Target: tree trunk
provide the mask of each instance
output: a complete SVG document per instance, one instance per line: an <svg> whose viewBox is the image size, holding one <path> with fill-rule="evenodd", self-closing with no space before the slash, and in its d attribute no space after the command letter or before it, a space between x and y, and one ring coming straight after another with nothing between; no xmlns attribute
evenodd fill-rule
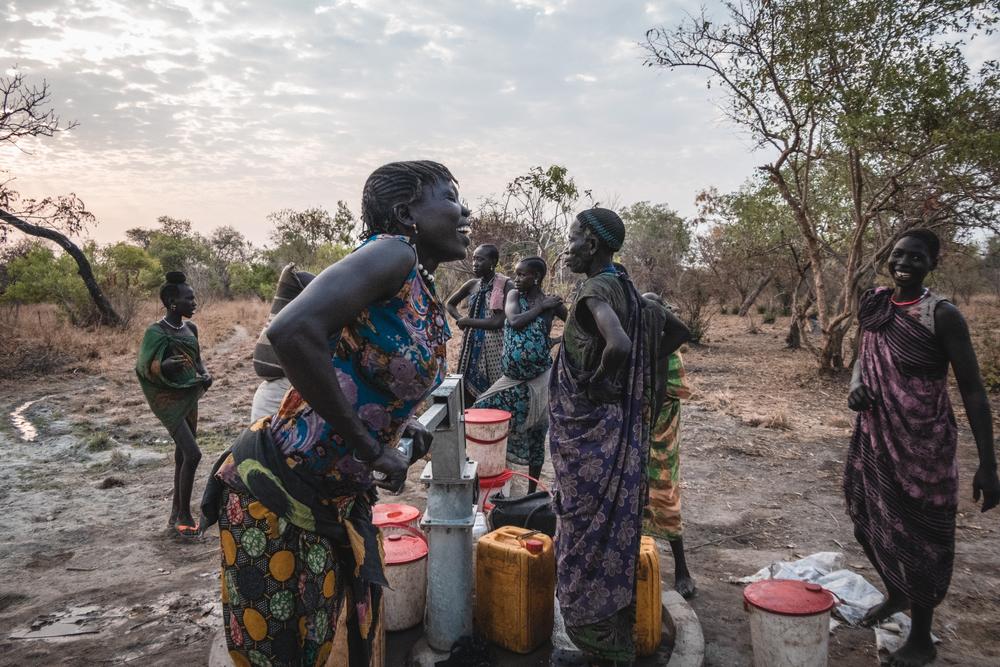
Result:
<svg viewBox="0 0 1000 667"><path fill-rule="evenodd" d="M788 349L800 349L801 345L801 331L797 317L793 314L790 320L789 330L786 336L785 342Z"/></svg>
<svg viewBox="0 0 1000 667"><path fill-rule="evenodd" d="M847 331L846 327L837 326L831 328L826 333L819 358L820 372L827 372L844 369L843 350L843 341Z"/></svg>
<svg viewBox="0 0 1000 667"><path fill-rule="evenodd" d="M120 326L123 322L98 285L91 266L84 253L67 237L58 231L42 226L27 222L3 210L0 210L0 221L11 225L25 234L50 240L62 247L75 261L78 268L78 272L87 288L91 298L100 315L100 322L107 325Z"/></svg>
<svg viewBox="0 0 1000 667"><path fill-rule="evenodd" d="M760 280L757 284L743 300L740 306L737 314L742 317L746 315L757 299L773 278L773 274L768 274Z"/></svg>

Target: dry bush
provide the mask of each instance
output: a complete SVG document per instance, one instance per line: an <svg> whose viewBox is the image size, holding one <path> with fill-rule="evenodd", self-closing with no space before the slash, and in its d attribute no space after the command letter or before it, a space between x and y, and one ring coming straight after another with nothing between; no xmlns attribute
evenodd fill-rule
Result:
<svg viewBox="0 0 1000 667"><path fill-rule="evenodd" d="M787 414L783 411L775 411L766 416L766 418L763 424L764 428L779 430L791 430L792 426Z"/></svg>
<svg viewBox="0 0 1000 667"><path fill-rule="evenodd" d="M787 414L783 411L774 411L764 414L753 414L746 416L741 416L741 420L747 425L753 427L761 427L778 430L791 430L792 426Z"/></svg>
<svg viewBox="0 0 1000 667"><path fill-rule="evenodd" d="M723 412L732 405L734 397L730 391L726 390L715 390L701 396L700 400L710 409L716 411Z"/></svg>
<svg viewBox="0 0 1000 667"><path fill-rule="evenodd" d="M0 377L13 378L45 375L77 369L102 373L107 373L122 366L121 357L135 358L146 327L164 315L163 305L151 298L136 308L136 316L124 327L80 327L72 325L56 305L47 304L0 307ZM233 336L236 326L244 327L248 338L255 338L267 315L269 304L253 300L215 301L208 308L200 305L194 319L198 327L203 347L211 347Z"/></svg>

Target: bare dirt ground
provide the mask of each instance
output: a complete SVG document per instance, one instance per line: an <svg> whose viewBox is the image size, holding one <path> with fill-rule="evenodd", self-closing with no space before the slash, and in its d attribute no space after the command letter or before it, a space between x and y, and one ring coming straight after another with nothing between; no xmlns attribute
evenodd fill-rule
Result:
<svg viewBox="0 0 1000 667"><path fill-rule="evenodd" d="M0 542L3 582L0 586L0 665L116 664L159 665L205 664L212 636L221 620L218 598L219 549L211 533L196 541L176 539L166 527L172 478L172 444L145 404L132 372L134 347L49 376L0 381L0 498L6 538ZM789 560L820 551L843 551L850 566L877 584L876 575L853 540L840 492L840 478L851 425L845 399L846 377L818 378L808 353L783 350L784 320L750 335L743 320L721 316L714 321L709 345L690 349L684 358L696 395L683 407L682 454L686 546L700 593L691 601L703 624L709 665L750 665L752 656L740 587L728 579L748 575L775 560ZM959 409L962 490L955 571L951 591L935 617L941 665L1000 665L1000 553L1000 513L981 515L971 501L971 480L976 464L974 445ZM217 381L200 405L200 442L205 454L196 486L199 494L212 461L245 423L255 382L249 357L266 305L245 304L222 317L198 316L206 362ZM841 626L831 637L831 665L876 665L873 632ZM422 487L412 481L421 467L416 465L403 501L422 506ZM35 439L26 442L11 413L38 429ZM673 569L667 549L660 557L667 582ZM71 635L47 639L21 636L33 629L39 633ZM522 664L539 664L538 656L528 656Z"/></svg>

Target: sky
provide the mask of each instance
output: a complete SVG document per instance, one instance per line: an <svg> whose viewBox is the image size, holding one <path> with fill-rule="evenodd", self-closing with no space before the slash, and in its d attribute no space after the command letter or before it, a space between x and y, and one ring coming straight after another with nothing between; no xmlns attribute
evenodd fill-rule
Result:
<svg viewBox="0 0 1000 667"><path fill-rule="evenodd" d="M160 215L189 219L203 234L220 225L232 225L258 244L268 238L267 213L283 208L334 207L341 198L358 215L363 181L379 164L402 159L435 159L449 166L471 208L535 165L563 164L581 189L590 189L597 200L625 205L640 200L665 203L685 216L695 213L694 198L704 188L736 189L768 156L752 153L752 140L724 120L703 73L645 68L640 42L648 28L673 25L702 6L701 0L658 2L587 0L320 0L247 1L165 0L0 0L0 74L16 65L31 83L49 82L55 111L80 126L56 137L0 149L0 167L14 176L17 190L35 196L76 193L99 220L89 235L102 243L120 239L128 227L153 227Z"/></svg>

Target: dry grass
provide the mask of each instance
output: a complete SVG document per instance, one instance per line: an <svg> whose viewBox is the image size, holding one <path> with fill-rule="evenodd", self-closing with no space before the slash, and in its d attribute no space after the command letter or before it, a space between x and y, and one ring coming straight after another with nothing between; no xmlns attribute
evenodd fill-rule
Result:
<svg viewBox="0 0 1000 667"><path fill-rule="evenodd" d="M753 427L757 427L761 426L765 428L779 430L791 430L792 426L789 418L784 411L775 411L765 414L755 414L742 417L742 421L749 426Z"/></svg>
<svg viewBox="0 0 1000 667"><path fill-rule="evenodd" d="M46 304L0 308L0 377L19 378L63 372L85 371L104 373L121 367L123 357L135 359L145 327L163 315L163 306L151 300L140 306L138 314L126 328L102 327L85 328L72 326L56 306ZM242 326L253 338L265 320L270 305L255 299L235 301L215 301L200 310L195 319L204 347L211 347L233 335L236 326Z"/></svg>

